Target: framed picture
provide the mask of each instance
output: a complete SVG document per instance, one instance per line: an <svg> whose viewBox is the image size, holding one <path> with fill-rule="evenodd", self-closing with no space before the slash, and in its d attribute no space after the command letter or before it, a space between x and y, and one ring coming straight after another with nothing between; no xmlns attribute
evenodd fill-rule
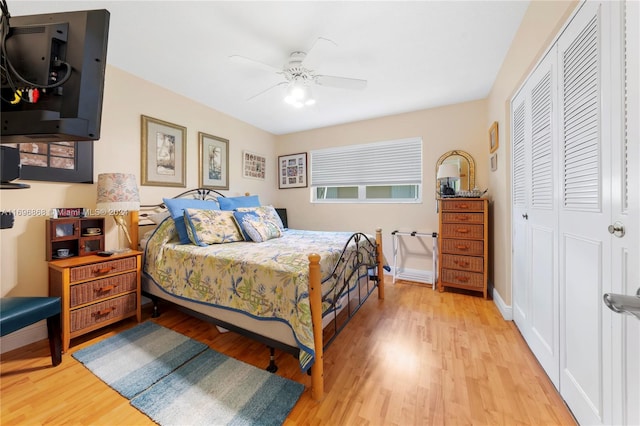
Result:
<svg viewBox="0 0 640 426"><path fill-rule="evenodd" d="M18 148L20 160L20 179L57 182L93 183L93 141L75 142L71 141L67 142L60 141L48 143L36 142L32 143L6 144L6 146Z"/></svg>
<svg viewBox="0 0 640 426"><path fill-rule="evenodd" d="M293 154L278 157L278 162L279 176L278 180L280 189L289 188L307 187L307 152L303 153Z"/></svg>
<svg viewBox="0 0 640 426"><path fill-rule="evenodd" d="M266 159L263 155L247 151L243 151L243 177L248 178L263 180L265 179L265 175Z"/></svg>
<svg viewBox="0 0 640 426"><path fill-rule="evenodd" d="M492 171L496 171L497 169L497 153L494 153L494 154L490 156L490 170Z"/></svg>
<svg viewBox="0 0 640 426"><path fill-rule="evenodd" d="M142 115L141 126L141 185L186 187L186 127Z"/></svg>
<svg viewBox="0 0 640 426"><path fill-rule="evenodd" d="M200 132L198 133L199 145L199 187L211 189L229 189L229 140Z"/></svg>
<svg viewBox="0 0 640 426"><path fill-rule="evenodd" d="M489 130L489 137L490 153L494 153L498 148L499 144L498 131L498 123L496 120L491 126Z"/></svg>

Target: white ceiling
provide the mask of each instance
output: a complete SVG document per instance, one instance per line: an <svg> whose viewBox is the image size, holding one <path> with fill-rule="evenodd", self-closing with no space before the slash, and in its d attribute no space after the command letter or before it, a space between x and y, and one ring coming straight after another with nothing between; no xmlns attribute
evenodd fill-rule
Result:
<svg viewBox="0 0 640 426"><path fill-rule="evenodd" d="M520 0L504 1L277 1L50 1L8 0L9 12L15 16L38 13L105 8L111 12L108 52L108 63L274 134L282 134L485 98L488 94L529 2ZM229 56L240 55L280 68L285 64L291 51L308 51L320 36L336 43L318 42L305 61L305 66L321 74L365 79L369 82L365 90L357 91L320 86L312 87L318 103L312 107L297 109L283 102L284 87L275 88L249 101L246 99L283 80L283 76L230 61Z"/></svg>

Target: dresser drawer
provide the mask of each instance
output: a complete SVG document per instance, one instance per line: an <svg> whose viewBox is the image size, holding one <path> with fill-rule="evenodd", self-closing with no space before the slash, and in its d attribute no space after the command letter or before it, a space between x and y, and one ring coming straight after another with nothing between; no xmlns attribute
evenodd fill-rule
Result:
<svg viewBox="0 0 640 426"><path fill-rule="evenodd" d="M452 200L441 200L441 206L443 212L448 211L476 211L480 212L484 211L484 200L457 199Z"/></svg>
<svg viewBox="0 0 640 426"><path fill-rule="evenodd" d="M442 269L442 273L441 280L443 285L447 287L447 283L463 286L473 287L482 289L484 286L484 277L482 273L478 273L462 271L447 269Z"/></svg>
<svg viewBox="0 0 640 426"><path fill-rule="evenodd" d="M137 290L137 272L133 271L118 275L70 286L70 306L71 308L122 293Z"/></svg>
<svg viewBox="0 0 640 426"><path fill-rule="evenodd" d="M463 240L447 239L442 239L442 253L446 253L466 255L479 256L483 256L484 252L484 242L482 241Z"/></svg>
<svg viewBox="0 0 640 426"><path fill-rule="evenodd" d="M129 257L127 258L119 259L81 266L71 268L70 273L70 279L71 283L101 277L109 274L113 274L137 269L137 261L136 257Z"/></svg>
<svg viewBox="0 0 640 426"><path fill-rule="evenodd" d="M443 212L442 217L442 221L445 223L461 223L480 224L484 224L484 213L453 212Z"/></svg>
<svg viewBox="0 0 640 426"><path fill-rule="evenodd" d="M106 321L119 317L123 318L127 316L135 315L137 310L137 296L134 292L116 298L71 311L70 318L70 332L73 333L83 329L88 328Z"/></svg>
<svg viewBox="0 0 640 426"><path fill-rule="evenodd" d="M454 255L450 254L444 254L441 259L442 267L450 269L463 270L480 273L484 272L484 261L483 257L463 256Z"/></svg>
<svg viewBox="0 0 640 426"><path fill-rule="evenodd" d="M441 232L442 232L441 238L453 238L476 239L484 239L484 225L462 224L451 224L443 223Z"/></svg>

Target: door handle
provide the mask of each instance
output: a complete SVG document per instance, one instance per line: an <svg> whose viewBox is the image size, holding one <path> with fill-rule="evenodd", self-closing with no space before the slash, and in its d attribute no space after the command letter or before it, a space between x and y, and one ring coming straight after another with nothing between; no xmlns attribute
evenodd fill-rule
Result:
<svg viewBox="0 0 640 426"><path fill-rule="evenodd" d="M625 234L625 230L624 225L620 222L616 222L613 224L608 226L608 231L610 234L614 235L619 238L622 238Z"/></svg>
<svg viewBox="0 0 640 426"><path fill-rule="evenodd" d="M636 316L640 320L640 287L635 296L622 295L622 294L607 293L603 295L603 299L606 306L616 313L625 313Z"/></svg>
<svg viewBox="0 0 640 426"><path fill-rule="evenodd" d="M529 214L526 213L522 214L522 218L525 218L523 219L528 220L528 215Z"/></svg>

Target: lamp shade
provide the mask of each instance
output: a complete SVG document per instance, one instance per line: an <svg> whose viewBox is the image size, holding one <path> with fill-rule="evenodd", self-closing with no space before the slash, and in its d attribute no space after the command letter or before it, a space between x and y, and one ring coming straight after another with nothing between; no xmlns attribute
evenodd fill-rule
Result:
<svg viewBox="0 0 640 426"><path fill-rule="evenodd" d="M460 174L458 165L451 163L441 164L438 168L437 175L437 179L450 178L459 178Z"/></svg>
<svg viewBox="0 0 640 426"><path fill-rule="evenodd" d="M105 211L110 215L116 215L114 212L137 211L140 209L140 202L138 189L136 181L136 177L134 174L116 173L105 173L98 175L97 198L97 209Z"/></svg>

